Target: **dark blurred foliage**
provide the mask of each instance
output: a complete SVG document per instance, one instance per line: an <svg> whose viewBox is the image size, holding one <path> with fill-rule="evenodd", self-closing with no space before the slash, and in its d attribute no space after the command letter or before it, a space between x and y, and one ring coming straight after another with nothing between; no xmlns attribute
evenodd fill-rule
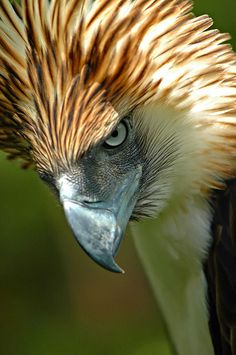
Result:
<svg viewBox="0 0 236 355"><path fill-rule="evenodd" d="M126 271L126 275L115 275L103 270L93 263L80 249L74 240L64 218L63 213L51 192L46 188L33 171L24 171L19 169L16 163L8 162L0 155L0 229L1 233L0 244L0 354L9 355L52 355L56 354L77 355L153 355L157 354L164 355L170 354L161 324L159 312L150 288L135 252L131 237L127 236L120 250L119 263ZM207 13L214 18L215 26L222 31L230 32L236 46L236 0L196 0L194 12L198 15Z"/></svg>

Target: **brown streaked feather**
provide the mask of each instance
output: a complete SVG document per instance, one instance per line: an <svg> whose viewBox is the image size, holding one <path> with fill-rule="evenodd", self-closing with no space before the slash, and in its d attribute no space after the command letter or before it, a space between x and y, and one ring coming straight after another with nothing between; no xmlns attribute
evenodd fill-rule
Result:
<svg viewBox="0 0 236 355"><path fill-rule="evenodd" d="M64 166L71 164L85 151L105 137L123 115L137 106L146 104L165 105L185 114L208 138L207 145L202 152L208 147L212 149L215 154L209 153L203 168L206 173L205 180L201 182L201 190L222 185L219 180L235 176L235 149L236 123L232 120L236 107L236 57L230 46L222 43L230 38L227 34L221 34L215 30L208 30L213 21L207 16L194 17L191 12L192 2L187 0L140 0L134 2L127 0L98 0L92 3L86 0L64 0L60 1L36 0L22 0L22 7L17 6L13 8L8 0L0 0L0 118L1 146L6 152L17 132L17 138L14 142L17 155L24 159L21 147L27 145L34 154L27 159L36 162L39 167L51 170L56 169L57 164ZM13 137L8 127L12 122L15 128ZM233 138L229 139L229 132Z"/></svg>
<svg viewBox="0 0 236 355"><path fill-rule="evenodd" d="M228 182L225 190L220 192L215 192L212 201L214 212L214 218L212 224L213 244L205 267L208 283L210 322L210 328L216 355L236 355L236 309L235 305L236 295L236 209L236 180L232 180Z"/></svg>

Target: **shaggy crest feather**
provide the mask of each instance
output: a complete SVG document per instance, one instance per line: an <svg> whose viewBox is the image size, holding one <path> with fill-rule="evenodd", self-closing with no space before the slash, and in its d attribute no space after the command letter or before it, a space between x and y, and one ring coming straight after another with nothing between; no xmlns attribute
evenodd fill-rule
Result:
<svg viewBox="0 0 236 355"><path fill-rule="evenodd" d="M73 165L82 154L107 136L123 114L136 108L151 103L155 105L165 105L178 112L188 116L193 125L199 130L199 139L208 139L208 150L201 153L207 156L205 169L214 173L209 174L204 186L221 187L220 178L227 178L235 175L236 123L236 93L235 66L236 58L229 44L223 44L230 37L215 30L208 30L213 21L207 16L194 17L191 12L192 4L187 0L104 0L91 1L65 0L58 1L36 0L22 0L22 6L13 5L7 0L0 0L0 148L7 152L10 158L22 158L27 166L35 161L39 169L55 170Z"/></svg>

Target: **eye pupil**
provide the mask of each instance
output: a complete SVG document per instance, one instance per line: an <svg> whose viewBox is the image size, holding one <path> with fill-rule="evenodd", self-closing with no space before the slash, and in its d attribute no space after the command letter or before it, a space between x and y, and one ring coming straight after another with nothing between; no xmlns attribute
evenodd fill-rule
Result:
<svg viewBox="0 0 236 355"><path fill-rule="evenodd" d="M118 130L117 130L113 131L113 132L111 136L114 138L118 137Z"/></svg>

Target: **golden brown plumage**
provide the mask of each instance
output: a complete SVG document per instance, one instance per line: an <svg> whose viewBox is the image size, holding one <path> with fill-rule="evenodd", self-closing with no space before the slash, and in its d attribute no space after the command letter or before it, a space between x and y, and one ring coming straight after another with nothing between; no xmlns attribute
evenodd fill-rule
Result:
<svg viewBox="0 0 236 355"><path fill-rule="evenodd" d="M57 169L57 163L66 165L75 160L92 145L107 135L116 124L119 117L117 112L127 111L146 102L164 103L178 111L191 112L199 121L199 129L213 130L218 130L217 136L202 153L208 157L206 169L217 170L223 178L232 174L231 152L234 148L235 129L232 119L236 111L236 93L233 64L235 60L235 55L228 44L221 44L230 37L215 30L208 30L212 23L208 16L194 17L190 12L192 2L175 0L171 1L120 1L102 0L92 4L88 1L53 1L49 4L46 0L36 1L25 0L16 12L7 0L2 0L0 4L1 14L1 49L0 53L1 67L1 121L1 147L13 157L21 156L26 162L35 161L40 168ZM219 185L210 172L205 185ZM207 151L212 147L221 153L212 157Z"/></svg>

